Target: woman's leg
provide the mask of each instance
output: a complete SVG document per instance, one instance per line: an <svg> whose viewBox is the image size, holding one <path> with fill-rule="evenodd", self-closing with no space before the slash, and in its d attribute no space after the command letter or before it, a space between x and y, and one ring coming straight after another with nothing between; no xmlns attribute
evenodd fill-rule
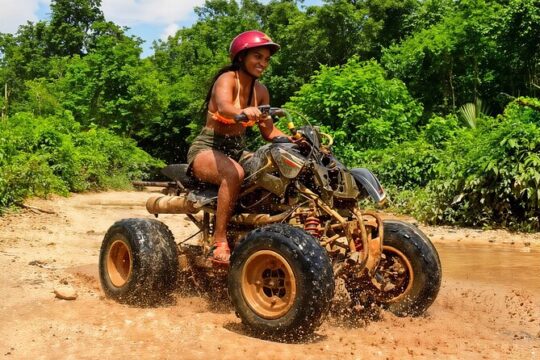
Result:
<svg viewBox="0 0 540 360"><path fill-rule="evenodd" d="M242 183L244 178L244 170L237 162L218 151L212 150L206 150L199 153L193 161L192 166L193 174L199 179L204 182L215 184L219 186L217 204L216 220L214 232L214 242L219 245L214 252L215 260L228 261L230 256L230 251L227 243L226 234L227 224L230 218Z"/></svg>

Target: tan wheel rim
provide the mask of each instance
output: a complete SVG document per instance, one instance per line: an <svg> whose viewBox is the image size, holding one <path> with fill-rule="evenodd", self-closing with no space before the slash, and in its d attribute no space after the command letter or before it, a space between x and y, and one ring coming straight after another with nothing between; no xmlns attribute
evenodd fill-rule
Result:
<svg viewBox="0 0 540 360"><path fill-rule="evenodd" d="M251 309L259 316L266 319L276 319L285 315L290 309L294 303L296 296L296 279L292 270L288 262L280 255L274 251L266 250L262 250L254 253L247 260L243 268L241 278L242 293L246 302Z"/></svg>
<svg viewBox="0 0 540 360"><path fill-rule="evenodd" d="M376 271L381 273L385 279L389 281L388 283L384 284L379 283L376 279L373 279L373 283L380 291L379 295L381 300L389 303L396 302L407 295L412 287L414 282L414 274L412 266L409 259L400 251L393 247L387 246L383 246L383 252L386 258L383 265L382 260L380 265L382 268ZM391 289L385 289L389 284L393 285Z"/></svg>
<svg viewBox="0 0 540 360"><path fill-rule="evenodd" d="M132 260L131 251L124 240L115 240L110 247L107 256L107 273L112 284L116 287L121 287L125 285L129 278L132 268Z"/></svg>

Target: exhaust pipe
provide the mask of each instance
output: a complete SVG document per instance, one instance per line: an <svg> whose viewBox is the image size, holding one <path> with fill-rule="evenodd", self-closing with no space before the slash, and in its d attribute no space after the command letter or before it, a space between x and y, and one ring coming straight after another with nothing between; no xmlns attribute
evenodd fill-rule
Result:
<svg viewBox="0 0 540 360"><path fill-rule="evenodd" d="M149 213L154 214L192 214L196 213L200 211L200 209L196 209L191 201L187 200L186 196L155 196L148 199L146 203L146 208Z"/></svg>
<svg viewBox="0 0 540 360"><path fill-rule="evenodd" d="M187 199L185 195L175 196L169 196L164 195L160 196L154 196L149 198L146 203L146 208L149 213L154 214L197 214L202 208L195 208L194 204ZM238 214L231 217L230 222L231 223L256 226L260 226L274 223L282 221L290 216L290 212L288 211L276 215L262 214ZM202 221L202 218L198 220Z"/></svg>

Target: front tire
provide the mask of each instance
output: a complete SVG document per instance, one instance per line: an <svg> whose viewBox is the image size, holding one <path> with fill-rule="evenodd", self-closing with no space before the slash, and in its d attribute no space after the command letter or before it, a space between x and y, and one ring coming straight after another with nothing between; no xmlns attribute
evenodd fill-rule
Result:
<svg viewBox="0 0 540 360"><path fill-rule="evenodd" d="M423 314L435 300L441 284L441 265L437 251L426 235L414 226L405 222L394 220L386 220L384 223L383 258L380 263L370 285L369 292L373 295L375 302L398 316L405 316L409 315L416 316Z"/></svg>
<svg viewBox="0 0 540 360"><path fill-rule="evenodd" d="M274 224L253 231L235 248L231 258L231 265L228 277L229 296L242 322L255 332L264 336L281 339L297 339L310 335L322 322L329 309L334 290L334 280L332 267L326 252L314 238L299 228L283 224Z"/></svg>
<svg viewBox="0 0 540 360"><path fill-rule="evenodd" d="M101 286L107 296L119 302L134 305L153 305L165 299L173 290L177 280L178 268L178 249L171 232L166 225L159 221L152 219L133 219L120 220L112 225L106 234L102 243L99 260L99 271Z"/></svg>

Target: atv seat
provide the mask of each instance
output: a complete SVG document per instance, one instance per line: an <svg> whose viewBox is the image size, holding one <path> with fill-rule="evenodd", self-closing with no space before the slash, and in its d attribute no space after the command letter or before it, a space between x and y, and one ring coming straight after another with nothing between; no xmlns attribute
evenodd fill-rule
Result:
<svg viewBox="0 0 540 360"><path fill-rule="evenodd" d="M170 179L175 181L179 181L183 185L190 188L198 186L199 181L194 177L190 174L187 173L189 169L188 164L170 164L161 170L161 173Z"/></svg>
<svg viewBox="0 0 540 360"><path fill-rule="evenodd" d="M188 164L171 164L162 169L161 173L173 180L181 183L182 186L188 189L188 200L192 201L195 207L199 207L210 203L217 199L218 186L200 181L191 174Z"/></svg>
<svg viewBox="0 0 540 360"><path fill-rule="evenodd" d="M161 173L171 179L179 182L185 187L192 190L215 190L217 194L218 187L213 184L203 182L199 180L194 176L189 168L188 164L170 164L161 170Z"/></svg>

